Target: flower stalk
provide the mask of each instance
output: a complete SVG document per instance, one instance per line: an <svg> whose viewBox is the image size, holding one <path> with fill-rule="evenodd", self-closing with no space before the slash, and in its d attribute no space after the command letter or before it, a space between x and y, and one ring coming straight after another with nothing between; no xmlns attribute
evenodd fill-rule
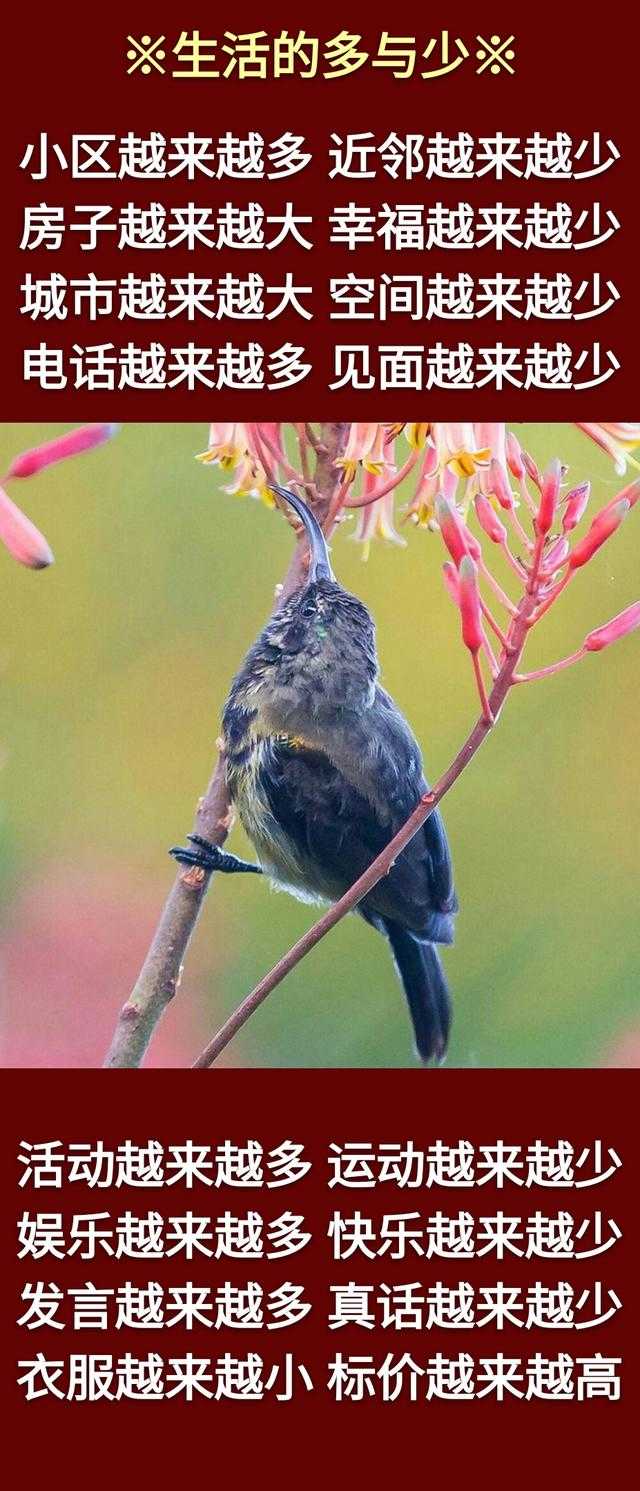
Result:
<svg viewBox="0 0 640 1491"><path fill-rule="evenodd" d="M267 997L319 942L374 888L471 762L496 723L513 685L549 677L581 660L589 651L600 651L640 626L640 600L604 626L591 632L577 651L545 667L524 675L518 671L531 632L562 593L574 573L584 567L618 528L632 505L628 495L614 500L597 515L585 537L571 551L568 537L585 511L589 495L588 484L570 494L559 533L555 531L561 509L561 484L566 469L555 460L542 477L535 463L512 443L509 449L510 472L519 478L522 497L531 516L533 534L526 537L529 560L514 566L522 588L518 602L512 602L495 580L483 556L481 544L469 530L455 503L442 490L434 498L434 513L448 557L443 566L444 583L460 613L462 640L471 658L481 712L465 742L434 788L422 798L404 825L364 874L295 944L260 981L217 1032L194 1063L195 1068L210 1068ZM493 512L485 491L477 491L474 504L482 534L508 555L505 529ZM480 591L481 578L489 582L508 614L504 628L496 621ZM508 476L490 479L500 506L509 511ZM491 626L502 646L499 662L488 646L483 619ZM482 654L488 655L493 675L492 687L488 693L482 669ZM557 581L557 568L566 566L564 575ZM528 482L537 489L537 499L530 490Z"/></svg>
<svg viewBox="0 0 640 1491"><path fill-rule="evenodd" d="M590 500L588 482L563 495L566 468L556 459L542 475L533 459L503 425L294 425L286 439L284 427L260 424L214 425L202 461L230 474L229 492L254 496L272 505L269 483L283 481L302 490L328 536L356 510L356 536L366 545L377 535L398 543L393 506L398 487L413 477L416 485L405 512L415 525L439 534L447 555L443 570L445 584L459 612L462 641L471 661L481 711L465 741L435 787L423 797L395 837L353 886L295 943L240 1004L194 1063L196 1067L209 1068L266 998L328 932L368 894L470 764L497 721L512 686L553 675L640 627L640 601L603 626L593 630L575 652L531 673L519 671L530 634L575 578L615 533L640 495L640 482L633 483L598 512L585 536L572 541ZM159 1019L175 993L183 959L211 878L210 873L194 868L180 870L137 983L121 1012L106 1066L140 1065ZM195 832L221 846L229 830L231 817L221 756L198 812ZM505 559L518 592L513 599L505 590L484 553L483 540ZM279 605L299 584L304 571L306 546L299 545L278 600ZM593 426L584 431L612 453L610 428ZM509 546L507 520L523 550L515 555ZM396 445L406 439L410 452L396 461ZM491 647L485 625L497 640L498 649ZM479 535L469 525L475 514Z"/></svg>

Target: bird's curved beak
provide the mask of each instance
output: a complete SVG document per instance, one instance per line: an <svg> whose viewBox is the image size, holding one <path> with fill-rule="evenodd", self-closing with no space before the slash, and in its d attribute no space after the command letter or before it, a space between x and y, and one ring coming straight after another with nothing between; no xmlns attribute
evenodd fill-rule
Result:
<svg viewBox="0 0 640 1491"><path fill-rule="evenodd" d="M288 489L272 483L269 488L292 507L303 523L308 541L310 558L307 584L320 579L335 580L331 566L325 537L315 517L303 499Z"/></svg>

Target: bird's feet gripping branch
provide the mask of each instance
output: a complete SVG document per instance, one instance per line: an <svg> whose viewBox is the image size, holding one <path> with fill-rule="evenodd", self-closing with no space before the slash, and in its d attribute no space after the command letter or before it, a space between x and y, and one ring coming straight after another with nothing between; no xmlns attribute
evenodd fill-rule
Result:
<svg viewBox="0 0 640 1491"><path fill-rule="evenodd" d="M169 853L179 864L200 869L207 873L249 873L262 874L261 865L243 860L232 854L225 852L219 847L199 835L189 834L188 841L196 847L192 849L176 846L170 848Z"/></svg>

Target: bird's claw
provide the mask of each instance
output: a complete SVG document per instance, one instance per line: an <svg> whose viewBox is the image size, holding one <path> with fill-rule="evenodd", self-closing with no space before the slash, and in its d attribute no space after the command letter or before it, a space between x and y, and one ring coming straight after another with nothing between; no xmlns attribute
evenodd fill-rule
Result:
<svg viewBox="0 0 640 1491"><path fill-rule="evenodd" d="M169 850L169 854L180 864L201 869L207 873L262 873L261 866L243 860L236 856L225 852L217 846L199 835L191 834L187 836L190 843L196 846L192 849L175 846Z"/></svg>

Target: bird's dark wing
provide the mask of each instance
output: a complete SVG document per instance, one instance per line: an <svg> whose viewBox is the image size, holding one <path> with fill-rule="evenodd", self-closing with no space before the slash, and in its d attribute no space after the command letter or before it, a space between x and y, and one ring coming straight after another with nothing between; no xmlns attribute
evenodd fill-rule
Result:
<svg viewBox="0 0 640 1491"><path fill-rule="evenodd" d="M429 788L423 772L420 750L408 723L389 694L378 685L374 705L377 751L375 761L375 778L384 795L384 809L389 812L393 833L397 832ZM403 861L412 865L419 882L426 875L430 910L448 915L458 910L450 851L441 815L435 809L403 854ZM369 721L365 728L370 732L372 727Z"/></svg>
<svg viewBox="0 0 640 1491"><path fill-rule="evenodd" d="M381 815L369 799L320 751L274 739L262 756L259 787L280 830L292 846L309 879L309 887L321 894L340 894L359 877L383 849L419 799L415 789L411 802L397 801L391 814ZM385 916L435 941L451 941L450 911L454 910L450 863L443 826L432 817L362 904L362 912L369 917Z"/></svg>
<svg viewBox="0 0 640 1491"><path fill-rule="evenodd" d="M271 742L262 759L259 780L260 791L265 796L274 819L303 859L311 859L349 885L372 861L388 842L389 834L379 822L366 800L321 751L277 739Z"/></svg>

